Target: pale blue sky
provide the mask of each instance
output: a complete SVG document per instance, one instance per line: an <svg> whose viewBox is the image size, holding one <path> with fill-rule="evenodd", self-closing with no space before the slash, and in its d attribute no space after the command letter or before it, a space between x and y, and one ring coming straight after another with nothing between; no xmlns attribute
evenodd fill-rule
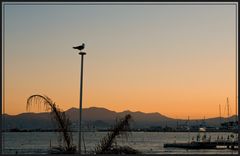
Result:
<svg viewBox="0 0 240 156"><path fill-rule="evenodd" d="M119 111L127 109L150 112L156 111L171 115L170 111L164 111L181 104L184 109L196 101L202 100L203 106L208 106L210 101L214 107L206 113L210 116L218 114L217 108L219 103L225 104L226 96L230 97L233 106L235 96L236 36L236 14L235 5L48 5L5 5L5 44L6 112L17 113L25 111L25 102L27 97L35 93L45 93L65 109L78 106L79 70L79 57L72 47L84 42L86 46L84 85L84 107L95 106L100 106ZM195 110L196 116L200 116L202 112ZM186 112L177 112L181 118ZM14 104L20 107L13 110ZM170 108L165 108L162 103ZM170 94L175 98L171 99Z"/></svg>

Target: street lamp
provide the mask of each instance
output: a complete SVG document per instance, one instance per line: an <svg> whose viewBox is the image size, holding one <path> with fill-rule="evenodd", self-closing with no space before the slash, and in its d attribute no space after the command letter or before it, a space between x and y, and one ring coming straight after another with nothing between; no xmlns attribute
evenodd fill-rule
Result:
<svg viewBox="0 0 240 156"><path fill-rule="evenodd" d="M81 156L81 137L82 125L81 127L82 123L82 91L83 83L82 85L83 77L83 65L84 55L87 55L85 54L87 53L80 51L84 49L85 45L84 42L82 45L75 47L72 48L80 50L79 55L81 55L81 63L80 70L81 68L80 77L80 90L79 105L79 143L78 145L79 153Z"/></svg>

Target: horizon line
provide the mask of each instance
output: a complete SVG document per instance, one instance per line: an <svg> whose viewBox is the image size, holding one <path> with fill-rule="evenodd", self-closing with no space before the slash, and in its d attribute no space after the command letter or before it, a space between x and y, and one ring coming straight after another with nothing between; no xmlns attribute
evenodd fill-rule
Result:
<svg viewBox="0 0 240 156"><path fill-rule="evenodd" d="M117 113L127 112L128 111L132 113L136 113L140 112L138 113L151 114L158 114L168 118L176 119L181 120L189 120L186 118L187 119L181 118L176 118L170 117L166 115L164 115L159 112L150 112L136 111L132 111L127 109L127 110L120 111L116 111L108 109L109 108L101 107L92 106L90 107L86 107L82 109L86 109L94 108L101 109L105 109L109 111L111 111ZM46 113L50 113L50 111L34 112L29 112L31 111L27 112L28 111L17 114L10 114L4 113L1 115L6 115L15 116L23 114L31 113L33 114ZM221 117L220 116L212 117L205 118L205 117L204 115L204 119L199 118L195 119L196 118L192 119L188 119L191 120L203 120L217 118L223 118L223 119L226 118L224 119L230 118L238 115L234 114L232 115L228 116L230 117L225 117L221 116ZM80 110L78 109L80 108L72 107L66 110L64 110L64 112L69 111L71 109L76 109Z"/></svg>

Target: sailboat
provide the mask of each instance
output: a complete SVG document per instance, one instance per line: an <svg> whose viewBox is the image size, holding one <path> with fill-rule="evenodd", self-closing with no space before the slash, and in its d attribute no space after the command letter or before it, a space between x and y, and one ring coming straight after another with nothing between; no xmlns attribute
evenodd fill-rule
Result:
<svg viewBox="0 0 240 156"><path fill-rule="evenodd" d="M226 122L221 122L220 125L220 129L224 131L230 131L228 132L238 133L238 126L237 113L236 116L236 121L231 121L230 116L230 114L229 109L230 111L229 100L227 96L226 106L227 108L227 120L224 121ZM221 115L220 118L221 120ZM237 107L236 108L237 110Z"/></svg>

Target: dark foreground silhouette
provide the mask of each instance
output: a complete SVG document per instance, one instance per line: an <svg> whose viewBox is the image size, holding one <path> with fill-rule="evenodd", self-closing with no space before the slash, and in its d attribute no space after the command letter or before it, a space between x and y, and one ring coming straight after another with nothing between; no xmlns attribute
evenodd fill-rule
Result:
<svg viewBox="0 0 240 156"><path fill-rule="evenodd" d="M49 97L42 95L35 94L37 95L35 95L30 96L27 100L27 107L26 105L27 110L30 110L30 108L33 104L37 106L43 105L46 111L51 111L51 116L53 120L57 125L59 134L59 138L58 140L59 146L57 147L53 147L50 149L50 153L66 154L75 153L76 153L76 147L73 143L72 133L71 132L72 130L70 129L71 123L69 119L65 114L65 112L61 111L56 105ZM123 118L118 120L117 119L115 124L110 130L106 136L102 138L102 139L93 152L93 153L98 154L135 154L140 153L140 152L128 146L118 146L116 143L116 137L119 136L125 135L127 139L127 137L130 130L130 121L132 117L129 113ZM86 154L86 149L85 152Z"/></svg>
<svg viewBox="0 0 240 156"><path fill-rule="evenodd" d="M31 95L27 100L27 110L30 110L30 107L34 104L38 106L38 107L43 104L43 107L44 105L46 111L52 110L51 111L51 116L57 125L59 132L59 140L58 138L59 147L53 147L54 150L59 152L60 153L75 153L76 151L76 147L73 143L72 133L71 132L71 128L70 130L71 123L69 119L65 114L65 112L60 111L60 110L56 105L49 97L40 95ZM63 145L62 143L63 141Z"/></svg>
<svg viewBox="0 0 240 156"><path fill-rule="evenodd" d="M123 119L117 120L111 131L101 140L99 145L96 147L95 152L97 154L135 154L140 153L140 152L128 146L118 146L116 143L116 137L120 135L126 135L126 137L127 137L130 130L130 119L132 118L130 114L127 114Z"/></svg>

